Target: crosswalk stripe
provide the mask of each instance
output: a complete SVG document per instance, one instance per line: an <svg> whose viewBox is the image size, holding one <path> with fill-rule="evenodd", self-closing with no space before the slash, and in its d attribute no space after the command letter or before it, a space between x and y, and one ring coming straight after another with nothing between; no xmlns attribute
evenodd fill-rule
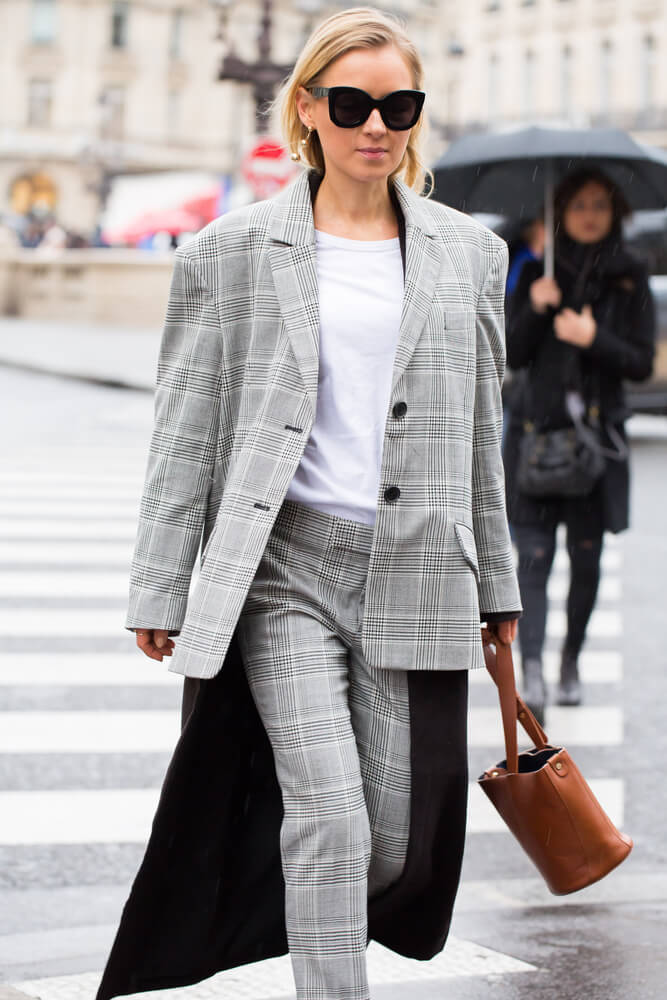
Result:
<svg viewBox="0 0 667 1000"><path fill-rule="evenodd" d="M87 498L56 498L47 496L39 499L0 500L0 518L7 518L10 527L13 519L65 517L83 517L87 519L103 519L112 518L121 519L136 518L138 513L138 503L131 498L110 502L108 497L102 496L96 499Z"/></svg>
<svg viewBox="0 0 667 1000"><path fill-rule="evenodd" d="M591 638L601 638L616 639L621 637L623 624L621 610L609 610L596 608L591 616L587 629L587 636ZM547 637L561 639L566 636L567 628L567 616L565 610L560 608L550 608L547 617Z"/></svg>
<svg viewBox="0 0 667 1000"><path fill-rule="evenodd" d="M48 502L52 500L59 503L78 502L88 502L94 505L112 500L129 503L138 502L141 495L141 482L139 478L134 481L129 481L125 484L112 481L98 484L82 482L78 485L66 480L50 483L28 490L20 484L0 484L0 497L6 503L14 503L28 497L35 502Z"/></svg>
<svg viewBox="0 0 667 1000"><path fill-rule="evenodd" d="M13 845L115 843L145 843L149 836L160 793L158 788L125 789L93 789L0 791L0 846ZM469 785L467 834L507 833L507 827L473 780ZM620 778L591 779L588 784L616 826L622 826L624 821L624 783Z"/></svg>
<svg viewBox="0 0 667 1000"><path fill-rule="evenodd" d="M623 558L623 554L620 548L607 548L603 550L601 558L601 568L603 573L612 571L617 572L622 566ZM569 572L569 559L566 552L560 547L556 552L553 567L558 572Z"/></svg>
<svg viewBox="0 0 667 1000"><path fill-rule="evenodd" d="M581 706L576 709L550 705L547 709L547 732L554 745L575 746L609 746L620 745L623 741L623 713L621 708L614 706ZM471 747L504 747L502 722L499 709L495 707L472 707L469 714L469 739ZM520 728L520 744L529 742Z"/></svg>
<svg viewBox="0 0 667 1000"><path fill-rule="evenodd" d="M0 753L49 753L168 752L172 751L180 734L180 719L177 710L81 711L14 711L0 712Z"/></svg>
<svg viewBox="0 0 667 1000"><path fill-rule="evenodd" d="M124 565L129 573L134 543L126 540L116 540L107 542L99 541L92 542L83 540L72 539L67 541L36 541L28 539L17 541L8 541L0 539L0 563L11 563L19 566L28 565L52 565L60 567L68 565Z"/></svg>
<svg viewBox="0 0 667 1000"><path fill-rule="evenodd" d="M18 607L20 608L0 608L0 637L90 637L103 638L122 634L125 618L125 609L85 609L67 608L59 609Z"/></svg>
<svg viewBox="0 0 667 1000"><path fill-rule="evenodd" d="M376 942L371 942L366 953L369 982L372 988L403 984L408 996L410 985L418 991L420 983L453 979L496 976L536 972L536 967L507 954L484 947L473 942L450 935L444 950L428 962L406 959L384 948ZM151 1000L219 1000L222 996L237 1000L287 1000L294 995L294 982L289 955L279 957L222 972L198 984L183 988L160 989L151 992ZM17 982L12 985L23 993L41 1000L92 1000L99 986L100 972L91 972ZM146 993L128 995L124 1000L145 1000Z"/></svg>
<svg viewBox="0 0 667 1000"><path fill-rule="evenodd" d="M620 577L606 573L601 579L598 594L598 600L611 602L621 600L622 586ZM563 571L552 573L548 584L548 597L550 601L562 601L566 599L569 587L569 573Z"/></svg>
<svg viewBox="0 0 667 1000"><path fill-rule="evenodd" d="M83 686L172 685L181 683L180 676L172 673L162 664L148 660L132 648L127 653L109 654L96 652L55 654L47 651L34 654L13 651L4 655L0 662L0 685L64 685ZM580 658L580 674L584 685L620 682L623 674L621 653L614 651L584 651ZM558 680L559 656L557 652L547 651L544 655L545 677L548 682L554 683ZM484 669L470 671L469 678L472 685L494 685ZM521 674L517 668L517 680Z"/></svg>
<svg viewBox="0 0 667 1000"><path fill-rule="evenodd" d="M11 573L0 574L0 597L21 597L46 599L55 597L62 598L100 597L116 599L123 599L127 598L129 572L112 573L108 572L48 572L41 570L37 572L15 571Z"/></svg>
<svg viewBox="0 0 667 1000"><path fill-rule="evenodd" d="M619 651L609 650L584 650L579 659L579 670L583 685L621 682L623 673L623 660L622 655ZM543 655L544 671L545 679L550 683L554 683L558 680L560 664L560 654L553 650L546 650ZM488 684L493 684L485 670L472 670L469 675L470 682L475 685ZM520 677L520 670L517 662L517 681ZM515 650L515 659L519 659Z"/></svg>
<svg viewBox="0 0 667 1000"><path fill-rule="evenodd" d="M94 789L19 791L0 791L0 845L26 844L146 843L159 797L159 790L154 788L143 789Z"/></svg>
<svg viewBox="0 0 667 1000"><path fill-rule="evenodd" d="M62 456L58 453L59 470L55 469L46 473L15 469L11 475L0 474L0 494L6 488L22 488L25 495L28 491L40 494L53 486L62 485L67 488L80 487L85 489L94 488L121 487L136 488L142 484L137 482L138 469L134 473L127 472L131 466L123 461L123 471L113 471L113 468L80 470L85 467L83 463L84 456L79 454L75 467L67 468Z"/></svg>
<svg viewBox="0 0 667 1000"><path fill-rule="evenodd" d="M0 712L0 753L103 753L172 752L180 732L180 718L177 710L137 710L123 711L98 710L12 711ZM576 710L551 705L548 710L548 733L555 744L569 746L611 746L621 744L623 737L623 719L621 709L613 706L583 706ZM497 706L489 707L471 707L469 714L469 742L471 747L503 748L504 744L500 714Z"/></svg>
<svg viewBox="0 0 667 1000"><path fill-rule="evenodd" d="M21 538L32 539L43 537L49 539L68 538L77 539L98 539L102 537L112 539L120 538L125 540L134 539L136 531L136 518L127 516L127 518L105 519L87 521L79 519L64 519L60 520L50 519L4 519L0 525L1 536L17 539Z"/></svg>
<svg viewBox="0 0 667 1000"><path fill-rule="evenodd" d="M150 660L133 647L133 639L128 634L128 653L111 654L92 651L84 653L26 653L6 652L0 661L0 686L74 686L78 687L109 686L125 687L129 686L181 687L183 677L168 670L164 663Z"/></svg>

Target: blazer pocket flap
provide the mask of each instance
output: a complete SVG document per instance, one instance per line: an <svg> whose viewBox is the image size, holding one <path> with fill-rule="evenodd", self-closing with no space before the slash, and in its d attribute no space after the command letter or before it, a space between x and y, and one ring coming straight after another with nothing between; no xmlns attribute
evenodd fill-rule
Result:
<svg viewBox="0 0 667 1000"><path fill-rule="evenodd" d="M464 557L475 573L479 579L479 568L477 552L473 531L470 527L461 522L455 522L455 533Z"/></svg>
<svg viewBox="0 0 667 1000"><path fill-rule="evenodd" d="M454 309L449 308L444 310L444 324L446 329L461 329L475 327L476 315L475 310L471 308L469 309L464 308Z"/></svg>

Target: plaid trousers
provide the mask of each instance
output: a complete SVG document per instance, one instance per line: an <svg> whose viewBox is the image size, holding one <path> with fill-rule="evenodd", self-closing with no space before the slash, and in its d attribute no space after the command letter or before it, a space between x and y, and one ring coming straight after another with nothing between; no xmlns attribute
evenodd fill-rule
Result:
<svg viewBox="0 0 667 1000"><path fill-rule="evenodd" d="M286 926L298 1000L369 1000L365 955L367 940L367 902L400 878L407 854L410 814L410 727L407 672L374 668L366 663L360 646L366 578L374 529L369 526L327 514L288 500L281 508L244 606L238 633L250 689L271 743L284 806L281 853L286 892Z"/></svg>

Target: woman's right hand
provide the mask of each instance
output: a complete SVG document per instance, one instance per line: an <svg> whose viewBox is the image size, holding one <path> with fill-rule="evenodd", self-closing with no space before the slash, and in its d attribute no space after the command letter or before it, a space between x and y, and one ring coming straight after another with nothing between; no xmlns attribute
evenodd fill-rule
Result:
<svg viewBox="0 0 667 1000"><path fill-rule="evenodd" d="M164 656L171 656L175 645L174 641L168 637L168 630L144 628L139 628L134 630L136 635L136 643L138 647L144 654L150 658L162 661Z"/></svg>
<svg viewBox="0 0 667 1000"><path fill-rule="evenodd" d="M558 285L554 279L544 276L535 280L530 286L530 298L532 307L535 312L544 313L549 306L551 306L557 309L560 305L562 300L562 293Z"/></svg>

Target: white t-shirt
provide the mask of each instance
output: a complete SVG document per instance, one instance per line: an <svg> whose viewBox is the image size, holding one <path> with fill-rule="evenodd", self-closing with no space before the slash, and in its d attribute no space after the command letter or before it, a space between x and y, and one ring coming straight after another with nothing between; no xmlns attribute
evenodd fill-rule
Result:
<svg viewBox="0 0 667 1000"><path fill-rule="evenodd" d="M300 464L286 494L287 498L330 514L372 525L375 521L384 436L402 308L404 280L399 238L373 241L352 240L316 231L317 261L320 313L318 395L315 422Z"/></svg>

